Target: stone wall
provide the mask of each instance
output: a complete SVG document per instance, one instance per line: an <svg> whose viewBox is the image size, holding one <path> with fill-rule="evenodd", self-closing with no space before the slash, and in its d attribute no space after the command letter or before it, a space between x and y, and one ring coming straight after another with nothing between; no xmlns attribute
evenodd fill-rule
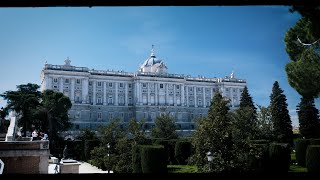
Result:
<svg viewBox="0 0 320 180"><path fill-rule="evenodd" d="M4 141L0 143L0 158L4 163L4 167L3 174L48 174L48 161L50 152L49 147L49 141Z"/></svg>

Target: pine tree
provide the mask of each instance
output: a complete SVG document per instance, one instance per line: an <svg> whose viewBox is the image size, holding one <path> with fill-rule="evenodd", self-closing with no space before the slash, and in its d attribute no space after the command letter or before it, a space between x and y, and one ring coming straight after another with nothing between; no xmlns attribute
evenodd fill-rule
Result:
<svg viewBox="0 0 320 180"><path fill-rule="evenodd" d="M172 117L168 114L164 114L156 118L155 123L155 128L152 129L151 136L154 138L158 138L173 139L177 139L178 137L176 130L177 129L174 118Z"/></svg>
<svg viewBox="0 0 320 180"><path fill-rule="evenodd" d="M228 101L223 98L221 94L218 92L215 94L208 112L208 117L200 119L198 123L198 127L193 137L193 144L195 148L195 153L191 159L192 159L197 166L200 172L229 172L236 168L236 163L235 146L232 135L232 122L229 113ZM211 152L214 158L212 162L212 168L210 168L207 160L206 153Z"/></svg>
<svg viewBox="0 0 320 180"><path fill-rule="evenodd" d="M270 96L270 103L271 119L273 123L274 137L277 142L285 143L289 143L292 144L293 142L293 137L292 124L287 107L288 105L286 102L286 97L283 93L283 91L279 86L278 82L276 80L273 85L272 92Z"/></svg>
<svg viewBox="0 0 320 180"><path fill-rule="evenodd" d="M254 139L257 135L257 109L254 105L252 98L249 93L247 87L245 87L242 92L240 101L240 105L239 109L236 110L233 117L234 117L234 123L235 127L237 130L238 138L245 139ZM241 137L238 137L241 134Z"/></svg>
<svg viewBox="0 0 320 180"><path fill-rule="evenodd" d="M319 125L320 127L319 118L319 112L316 108L314 104L314 99L312 98L308 98L302 97L297 110L298 110L299 124L299 130L302 136L306 138L318 138L320 134L319 131L320 130Z"/></svg>

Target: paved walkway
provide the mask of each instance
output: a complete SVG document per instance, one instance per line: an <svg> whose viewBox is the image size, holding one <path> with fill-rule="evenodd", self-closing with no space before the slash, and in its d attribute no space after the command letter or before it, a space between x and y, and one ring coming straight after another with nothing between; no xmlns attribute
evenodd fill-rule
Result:
<svg viewBox="0 0 320 180"><path fill-rule="evenodd" d="M79 167L79 174L86 174L97 173L95 174L102 173L108 173L108 171L104 171L96 167L91 165L91 164L84 162L78 162L82 164ZM56 168L56 164L49 164L48 170L48 174L56 174L55 168ZM113 173L113 171L110 171L110 173ZM60 169L58 168L56 169L58 170ZM58 171L57 173L59 173Z"/></svg>

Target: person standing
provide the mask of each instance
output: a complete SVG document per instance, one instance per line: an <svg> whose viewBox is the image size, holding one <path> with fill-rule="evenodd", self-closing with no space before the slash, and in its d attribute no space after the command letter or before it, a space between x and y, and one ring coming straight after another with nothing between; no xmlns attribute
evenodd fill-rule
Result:
<svg viewBox="0 0 320 180"><path fill-rule="evenodd" d="M35 129L32 133L32 141L33 141L37 140L38 136L38 134L36 130Z"/></svg>

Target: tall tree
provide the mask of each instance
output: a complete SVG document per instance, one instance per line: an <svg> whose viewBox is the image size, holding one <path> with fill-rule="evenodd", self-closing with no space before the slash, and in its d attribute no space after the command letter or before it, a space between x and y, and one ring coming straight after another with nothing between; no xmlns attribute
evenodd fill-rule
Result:
<svg viewBox="0 0 320 180"><path fill-rule="evenodd" d="M174 118L172 117L168 114L163 114L155 119L155 128L152 129L152 133L151 134L153 138L158 138L173 139L177 139L178 137L176 130L177 129Z"/></svg>
<svg viewBox="0 0 320 180"><path fill-rule="evenodd" d="M143 127L145 123L144 121L137 122L135 119L131 119L129 122L129 124L128 128L129 134L133 141L133 145L139 145L144 144L147 140L146 136L145 135Z"/></svg>
<svg viewBox="0 0 320 180"><path fill-rule="evenodd" d="M257 115L256 108L254 105L252 98L249 93L247 87L245 87L241 95L240 102L240 106L235 112L233 116L234 118L234 125L237 130L239 134L237 136L238 138L241 133L241 139L253 139L256 137L257 129Z"/></svg>
<svg viewBox="0 0 320 180"><path fill-rule="evenodd" d="M287 64L285 69L287 73L289 84L301 95L306 98L315 98L319 96L320 90L320 81L319 83L320 75L320 56L316 53L315 53L314 49L308 49L304 51L303 52L299 60L295 62L291 62Z"/></svg>
<svg viewBox="0 0 320 180"><path fill-rule="evenodd" d="M292 124L287 107L288 105L286 102L286 97L283 93L283 91L279 86L278 82L276 80L273 85L272 92L270 96L270 103L271 119L273 123L274 132L274 136L277 142L285 143L289 143L292 144L293 142L293 137Z"/></svg>
<svg viewBox="0 0 320 180"><path fill-rule="evenodd" d="M26 137L26 132L32 130L32 124L33 126L32 117L32 110L36 108L39 104L40 95L41 95L40 91L38 91L40 85L29 83L25 84L17 85L17 91L7 91L0 95L2 97L6 100L7 100L7 108L16 112L19 118L18 122L18 126L23 126L24 137L25 135Z"/></svg>
<svg viewBox="0 0 320 180"><path fill-rule="evenodd" d="M35 121L36 126L42 131L44 131L48 132L49 138L53 139L54 135L55 135L60 131L64 131L71 127L71 123L70 123L68 115L68 111L71 107L72 105L70 99L62 93L51 90L44 90L41 97L41 103L39 107L38 105L38 108L34 110L34 115L33 117Z"/></svg>
<svg viewBox="0 0 320 180"><path fill-rule="evenodd" d="M259 139L272 140L273 134L273 126L271 118L271 114L270 107L266 107L258 105L259 110L257 113L258 132L258 137Z"/></svg>
<svg viewBox="0 0 320 180"><path fill-rule="evenodd" d="M297 109L298 113L299 121L299 131L302 136L306 138L316 138L320 137L320 127L319 112L317 108L315 107L314 100L313 98L306 98L302 97Z"/></svg>
<svg viewBox="0 0 320 180"><path fill-rule="evenodd" d="M195 153L192 157L192 159L197 166L200 172L227 172L232 171L235 167L237 163L237 157L235 153L235 148L233 139L232 134L232 121L228 111L229 111L229 107L227 105L229 101L223 99L222 95L218 91L214 96L209 109L207 118L203 118L199 120L198 125L197 131L194 133L192 143L195 148ZM212 153L214 158L211 163L212 167L209 166L206 155L209 151Z"/></svg>

